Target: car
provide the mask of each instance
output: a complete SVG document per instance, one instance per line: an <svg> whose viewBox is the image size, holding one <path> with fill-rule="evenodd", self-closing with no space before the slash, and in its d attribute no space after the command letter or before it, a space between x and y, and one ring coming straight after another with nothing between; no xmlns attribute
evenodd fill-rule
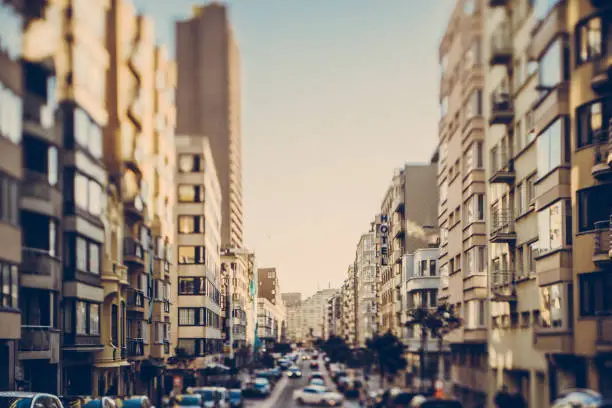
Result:
<svg viewBox="0 0 612 408"><path fill-rule="evenodd" d="M243 395L246 397L266 397L270 395L272 387L270 381L266 378L258 377L253 380L248 381L244 384L243 389Z"/></svg>
<svg viewBox="0 0 612 408"><path fill-rule="evenodd" d="M301 389L295 390L293 394L293 400L300 404L311 404L333 406L341 406L344 401L344 397L340 394L336 392L331 392L330 390L323 386L310 385Z"/></svg>
<svg viewBox="0 0 612 408"><path fill-rule="evenodd" d="M399 407L422 408L463 408L462 404L457 400L453 399L446 399L428 398L418 395L411 398L410 405L406 404L399 404L392 402L392 407Z"/></svg>
<svg viewBox="0 0 612 408"><path fill-rule="evenodd" d="M184 395L179 395L174 398L174 402L173 406L176 406L188 408L201 408L203 405L203 397L199 394L186 394Z"/></svg>
<svg viewBox="0 0 612 408"><path fill-rule="evenodd" d="M348 375L348 373L344 370L339 370L341 369L333 371L332 376L332 378L334 382L338 382L340 378L349 376Z"/></svg>
<svg viewBox="0 0 612 408"><path fill-rule="evenodd" d="M317 360L319 357L320 356L316 353L314 353L313 355L312 353L312 358L313 360Z"/></svg>
<svg viewBox="0 0 612 408"><path fill-rule="evenodd" d="M325 381L321 378L312 378L309 383L309 385L325 386Z"/></svg>
<svg viewBox="0 0 612 408"><path fill-rule="evenodd" d="M227 401L227 390L222 387L211 387L192 387L188 388L188 393L197 394L201 395L204 408L227 408L229 405Z"/></svg>
<svg viewBox="0 0 612 408"><path fill-rule="evenodd" d="M322 373L320 372L312 372L309 377L309 381L311 381L316 378L317 379L325 380L324 379L324 377Z"/></svg>
<svg viewBox="0 0 612 408"><path fill-rule="evenodd" d="M298 366L291 366L287 371L287 377L290 378L300 378L302 377L302 373Z"/></svg>
<svg viewBox="0 0 612 408"><path fill-rule="evenodd" d="M289 368L290 367L292 363L290 360L286 359L280 359L279 361L278 359L278 364L281 370L285 370Z"/></svg>
<svg viewBox="0 0 612 408"><path fill-rule="evenodd" d="M229 404L230 408L242 408L244 405L244 400L241 389L230 389L228 393L229 399Z"/></svg>
<svg viewBox="0 0 612 408"><path fill-rule="evenodd" d="M318 362L314 361L313 360L310 364L310 368L313 370L317 370L319 369L319 365Z"/></svg>
<svg viewBox="0 0 612 408"><path fill-rule="evenodd" d="M31 408L63 408L62 402L55 395L43 393L25 392L17 392L10 391L6 392L0 392L0 407Z"/></svg>
<svg viewBox="0 0 612 408"><path fill-rule="evenodd" d="M305 360L310 360L310 356L308 354L304 354L302 357L302 360L307 361Z"/></svg>

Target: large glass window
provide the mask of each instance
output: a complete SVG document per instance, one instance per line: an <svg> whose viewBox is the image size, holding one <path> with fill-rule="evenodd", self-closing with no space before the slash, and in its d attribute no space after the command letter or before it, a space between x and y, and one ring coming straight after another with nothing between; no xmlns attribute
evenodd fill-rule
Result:
<svg viewBox="0 0 612 408"><path fill-rule="evenodd" d="M539 233L538 240L540 253L544 253L565 247L571 243L571 209L568 202L561 200L538 212L538 229Z"/></svg>
<svg viewBox="0 0 612 408"><path fill-rule="evenodd" d="M469 198L465 205L465 209L467 216L467 222L469 223L484 220L484 194L475 194Z"/></svg>
<svg viewBox="0 0 612 408"><path fill-rule="evenodd" d="M549 89L553 88L565 79L564 64L564 57L563 59L564 49L560 39L556 39L549 47L546 52L539 61L539 69L538 71L539 85L544 88Z"/></svg>
<svg viewBox="0 0 612 408"><path fill-rule="evenodd" d="M23 37L23 32L22 28L23 24L23 20L20 14L8 3L0 3L0 24L3 28L0 32L0 50L6 53L11 61L17 61L21 55L22 51Z"/></svg>
<svg viewBox="0 0 612 408"><path fill-rule="evenodd" d="M85 111L79 108L75 108L74 113L74 139L78 145L91 153L93 157L100 159L103 154L103 139L101 127L90 118Z"/></svg>
<svg viewBox="0 0 612 408"><path fill-rule="evenodd" d="M204 216L192 215L180 215L179 218L179 233L183 234L204 233L205 229Z"/></svg>
<svg viewBox="0 0 612 408"><path fill-rule="evenodd" d="M100 335L100 314L99 305L92 302L89 306L89 335Z"/></svg>
<svg viewBox="0 0 612 408"><path fill-rule="evenodd" d="M479 65L482 59L481 52L481 46L480 37L473 40L465 54L465 65L466 69L468 69L475 65Z"/></svg>
<svg viewBox="0 0 612 408"><path fill-rule="evenodd" d="M75 239L76 243L75 262L76 269L82 272L87 272L98 275L100 272L101 263L100 256L100 244L92 241L89 241L83 237L77 236ZM66 244L70 246L70 243Z"/></svg>
<svg viewBox="0 0 612 408"><path fill-rule="evenodd" d="M579 275L580 295L580 312L582 316L607 316L612 315L612 296L608 295L612 292L612 275L606 272L599 273L585 273Z"/></svg>
<svg viewBox="0 0 612 408"><path fill-rule="evenodd" d="M542 178L552 171L566 162L567 155L566 152L566 140L565 135L566 129L565 122L561 119L557 119L543 132L538 136L537 143L537 163L538 177Z"/></svg>
<svg viewBox="0 0 612 408"><path fill-rule="evenodd" d="M196 203L204 202L204 186L200 185L178 185L178 194L179 202L187 203L192 202L190 203L198 202Z"/></svg>
<svg viewBox="0 0 612 408"><path fill-rule="evenodd" d="M571 293L564 284L559 283L546 286L540 288L540 323L543 328L559 328L557 329L567 328L568 324L568 304L569 304L567 296L571 294Z"/></svg>
<svg viewBox="0 0 612 408"><path fill-rule="evenodd" d="M87 304L82 301L76 301L76 334L81 335L87 335Z"/></svg>
<svg viewBox="0 0 612 408"><path fill-rule="evenodd" d="M18 308L18 295L19 291L18 270L18 266L3 262L0 262L0 307L11 308Z"/></svg>
<svg viewBox="0 0 612 408"><path fill-rule="evenodd" d="M95 181L80 173L75 173L75 180L74 197L76 206L86 211L95 216L100 216L103 208L103 202L105 198L102 186Z"/></svg>
<svg viewBox="0 0 612 408"><path fill-rule="evenodd" d="M576 59L578 65L601 57L602 53L603 36L602 29L602 20L600 16L596 16L577 25L575 32L576 38Z"/></svg>
<svg viewBox="0 0 612 408"><path fill-rule="evenodd" d="M601 184L593 187L577 191L578 213L578 224L579 232L592 231L596 222L605 221L609 220L612 213L612 200L609 198L612 197L612 184Z"/></svg>
<svg viewBox="0 0 612 408"><path fill-rule="evenodd" d="M597 100L584 105L578 108L576 112L577 130L577 148L579 148L591 145L596 141L598 137L603 136L602 130L607 128L609 123L612 118L612 98L607 98Z"/></svg>
<svg viewBox="0 0 612 408"><path fill-rule="evenodd" d="M22 139L22 100L13 91L8 88L5 88L0 81L0 137L3 137L11 141L16 144L20 143Z"/></svg>
<svg viewBox="0 0 612 408"><path fill-rule="evenodd" d="M179 264L205 264L205 246L179 246L178 249Z"/></svg>
<svg viewBox="0 0 612 408"><path fill-rule="evenodd" d="M203 162L203 158L201 155L193 154L179 154L179 172L184 173L202 172L204 169Z"/></svg>
<svg viewBox="0 0 612 408"><path fill-rule="evenodd" d="M466 121L474 117L482 115L482 90L477 90L472 92L467 101L467 105L465 107L465 113Z"/></svg>
<svg viewBox="0 0 612 408"><path fill-rule="evenodd" d="M19 205L18 182L13 178L0 173L0 222L4 222L15 225L19 225Z"/></svg>

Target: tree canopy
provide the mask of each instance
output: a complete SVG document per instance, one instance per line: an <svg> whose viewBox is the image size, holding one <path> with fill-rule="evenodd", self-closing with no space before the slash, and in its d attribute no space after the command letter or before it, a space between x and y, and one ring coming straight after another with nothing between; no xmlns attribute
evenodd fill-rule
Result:
<svg viewBox="0 0 612 408"><path fill-rule="evenodd" d="M375 334L372 338L367 340L366 343L367 348L372 351L379 368L381 375L386 376L394 376L398 371L403 370L406 366L406 361L404 357L404 345L399 338L390 332L387 332L382 335Z"/></svg>

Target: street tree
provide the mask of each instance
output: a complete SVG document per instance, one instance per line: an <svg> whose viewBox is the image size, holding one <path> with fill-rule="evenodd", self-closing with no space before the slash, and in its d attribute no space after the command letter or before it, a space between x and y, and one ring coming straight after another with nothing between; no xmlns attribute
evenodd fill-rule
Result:
<svg viewBox="0 0 612 408"><path fill-rule="evenodd" d="M398 337L397 337L389 331L382 335L375 334L372 338L366 340L366 345L373 353L380 372L381 387L384 387L385 380L396 375L398 371L403 370L406 366L406 361L404 357L404 345Z"/></svg>
<svg viewBox="0 0 612 408"><path fill-rule="evenodd" d="M350 359L351 355L351 349L343 338L332 334L329 338L320 345L320 348L324 351L331 362L347 363Z"/></svg>
<svg viewBox="0 0 612 408"><path fill-rule="evenodd" d="M421 386L423 386L426 375L427 340L430 335L438 340L438 378L442 379L444 375L443 342L445 336L451 331L461 326L462 322L460 317L457 316L454 306L444 303L435 308L431 308L421 307L408 310L408 317L405 326L420 330L420 372Z"/></svg>

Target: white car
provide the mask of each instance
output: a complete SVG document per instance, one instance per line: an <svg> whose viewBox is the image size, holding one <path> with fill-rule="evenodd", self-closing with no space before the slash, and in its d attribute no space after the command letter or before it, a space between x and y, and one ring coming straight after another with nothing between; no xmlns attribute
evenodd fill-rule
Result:
<svg viewBox="0 0 612 408"><path fill-rule="evenodd" d="M299 404L311 404L331 406L341 406L344 400L343 395L336 392L332 392L324 386L316 385L310 385L302 389L295 390L293 394L293 399Z"/></svg>

